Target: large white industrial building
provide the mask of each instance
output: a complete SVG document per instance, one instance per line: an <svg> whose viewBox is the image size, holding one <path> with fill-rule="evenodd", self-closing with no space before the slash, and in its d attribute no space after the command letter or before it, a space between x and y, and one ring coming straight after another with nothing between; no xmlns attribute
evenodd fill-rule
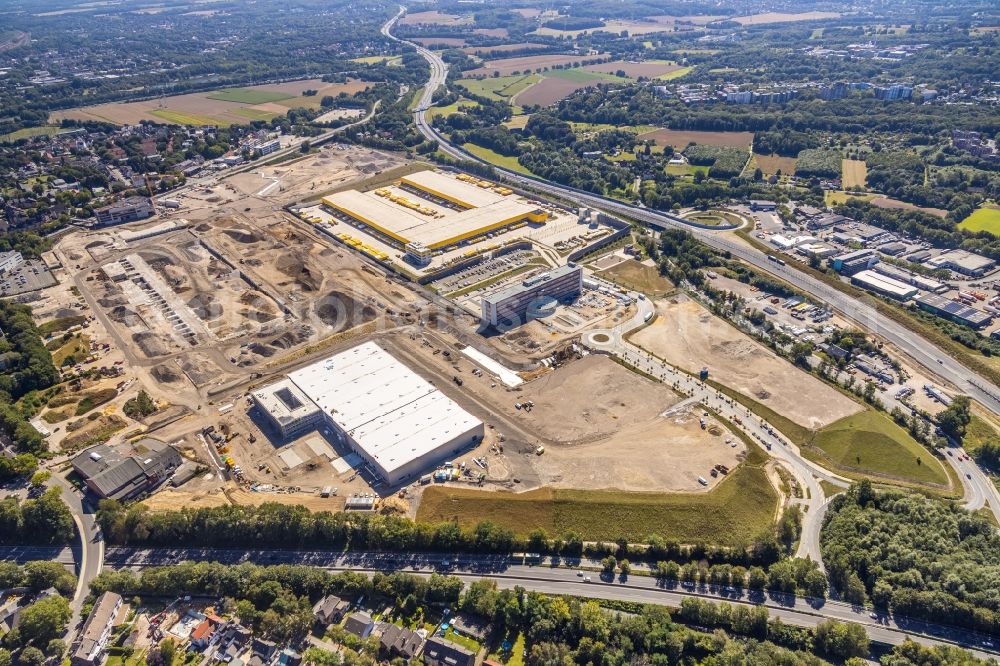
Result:
<svg viewBox="0 0 1000 666"><path fill-rule="evenodd" d="M344 445L362 457L374 472L391 486L419 476L421 472L457 454L464 448L478 443L484 437L484 424L375 343L368 342L291 373L287 380L254 392L254 401L283 432L300 434L313 425L316 412L320 412ZM293 410L280 397L285 394L294 395L296 399ZM298 406L303 398L316 407L316 411L307 406Z"/></svg>

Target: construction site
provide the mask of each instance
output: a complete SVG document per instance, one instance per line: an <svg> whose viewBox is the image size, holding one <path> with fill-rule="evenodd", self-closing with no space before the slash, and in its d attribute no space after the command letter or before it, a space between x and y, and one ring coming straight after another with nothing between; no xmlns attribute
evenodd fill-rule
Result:
<svg viewBox="0 0 1000 666"><path fill-rule="evenodd" d="M365 149L324 148L318 155L263 169L193 186L176 196L180 204L143 223L67 235L55 249L138 386L147 386L178 416L158 429L157 438L173 444L202 471L178 488L164 488L146 501L154 508L276 501L332 510L386 510L415 515L423 489L438 483L510 491L542 488L705 492L719 482L712 465L735 468L746 454L746 445L721 422L685 402L668 387L639 377L604 356L590 355L574 342L587 328L612 328L636 315L635 295L576 266L572 259L628 232L596 214L535 202L471 176L429 171ZM484 331L482 305L530 296L533 314L513 328ZM413 242L434 254L427 273L406 258ZM367 349L364 363L395 368L354 374L346 358ZM356 213L381 211L392 218L364 224L339 209L351 206ZM414 395L405 405L394 406L383 396ZM433 406L433 428L418 406ZM385 261L365 250L381 246ZM322 378L331 373L344 376L331 384ZM302 198L318 202L311 208L301 208ZM364 239L361 247L339 236Z"/></svg>

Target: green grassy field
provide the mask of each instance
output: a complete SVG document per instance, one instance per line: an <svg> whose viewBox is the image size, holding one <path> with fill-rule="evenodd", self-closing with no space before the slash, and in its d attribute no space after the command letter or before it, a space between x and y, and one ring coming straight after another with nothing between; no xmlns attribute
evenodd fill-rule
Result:
<svg viewBox="0 0 1000 666"><path fill-rule="evenodd" d="M206 125L227 126L231 124L230 122L209 116L204 115L187 113L165 109L155 109L148 112L151 114L168 122L180 125Z"/></svg>
<svg viewBox="0 0 1000 666"><path fill-rule="evenodd" d="M428 114L432 119L439 116L447 116L460 111L461 109L468 108L473 108L479 106L477 102L465 99L460 99L455 102L446 106L440 107L432 107L428 110Z"/></svg>
<svg viewBox="0 0 1000 666"><path fill-rule="evenodd" d="M698 166L683 164L672 165L668 164L665 168L667 174L675 176L691 176L693 177L696 172L701 171L707 176L709 167L705 166Z"/></svg>
<svg viewBox="0 0 1000 666"><path fill-rule="evenodd" d="M540 528L553 535L574 531L585 540L612 540L620 537L638 543L654 533L684 543L700 542L718 545L743 545L771 528L777 508L778 497L762 467L764 456L751 446L751 462L740 466L713 490L703 493L644 493L543 488L523 493L494 492L437 486L426 489L417 516L418 521L432 523L455 520L468 528L482 521L490 521L521 534Z"/></svg>
<svg viewBox="0 0 1000 666"><path fill-rule="evenodd" d="M511 156L504 156L490 149L471 143L464 143L463 148L474 155L493 164L525 174L532 173L527 169L518 163L517 157Z"/></svg>
<svg viewBox="0 0 1000 666"><path fill-rule="evenodd" d="M460 86L465 87L470 93L499 101L510 101L518 94L543 78L538 74L528 74L526 75L507 76L479 79L463 79L457 82Z"/></svg>
<svg viewBox="0 0 1000 666"><path fill-rule="evenodd" d="M231 88L218 91L205 95L210 99L235 102L245 104L260 104L288 99L294 96L286 93L248 88Z"/></svg>
<svg viewBox="0 0 1000 666"><path fill-rule="evenodd" d="M281 114L269 111L265 111L244 107L232 109L232 112L250 119L251 120L259 120L268 121Z"/></svg>
<svg viewBox="0 0 1000 666"><path fill-rule="evenodd" d="M61 130L61 127L52 125L46 125L37 127L23 128L14 132L0 136L0 142L6 142L11 143L21 139L31 138L44 135L53 136Z"/></svg>
<svg viewBox="0 0 1000 666"><path fill-rule="evenodd" d="M673 80L684 76L691 72L694 68L693 66L689 66L664 74L657 77L658 80Z"/></svg>
<svg viewBox="0 0 1000 666"><path fill-rule="evenodd" d="M1000 441L1000 431L996 428L987 420L973 412L970 422L966 428L966 432L962 441L963 447L967 452L971 454L975 452L984 444L991 441L996 442Z"/></svg>
<svg viewBox="0 0 1000 666"><path fill-rule="evenodd" d="M634 260L628 260L597 273L599 276L621 285L628 289L641 292L652 298L660 298L673 291L674 285L666 278L660 275L658 270Z"/></svg>
<svg viewBox="0 0 1000 666"><path fill-rule="evenodd" d="M963 229L974 232L985 231L990 233L995 236L1000 236L1000 209L989 207L982 207L975 211L961 222L958 226Z"/></svg>
<svg viewBox="0 0 1000 666"><path fill-rule="evenodd" d="M572 68L570 69L553 69L545 75L551 78L558 78L576 82L602 81L613 82L627 82L629 79L606 73L589 71L581 68Z"/></svg>
<svg viewBox="0 0 1000 666"><path fill-rule="evenodd" d="M819 460L825 458L839 466L891 477L914 483L927 483L947 486L950 479L939 461L883 413L872 410L867 410L840 420L821 429L810 439L809 445L803 449L803 454L811 458L810 452L819 453Z"/></svg>
<svg viewBox="0 0 1000 666"><path fill-rule="evenodd" d="M354 58L350 61L365 64L377 64L385 62L401 61L401 56L383 55L377 55L373 56L369 56Z"/></svg>

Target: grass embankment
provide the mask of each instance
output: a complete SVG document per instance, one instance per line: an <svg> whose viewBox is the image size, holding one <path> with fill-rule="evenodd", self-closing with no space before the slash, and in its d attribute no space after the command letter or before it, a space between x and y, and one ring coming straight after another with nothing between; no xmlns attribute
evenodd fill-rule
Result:
<svg viewBox="0 0 1000 666"><path fill-rule="evenodd" d="M910 437L908 433L883 413L872 410L867 410L844 418L817 431L802 450L803 455L821 464L831 462L834 469L865 474L870 473L921 484L931 484L948 487L949 478L941 463L926 449Z"/></svg>
<svg viewBox="0 0 1000 666"><path fill-rule="evenodd" d="M73 327L84 324L87 320L86 316L78 315L71 315L73 316L62 317L48 321L38 326L39 333L42 337L46 337L54 333L67 330Z"/></svg>
<svg viewBox="0 0 1000 666"><path fill-rule="evenodd" d="M684 543L707 543L724 546L743 545L772 528L779 498L762 467L767 457L756 447L750 447L747 460L711 491L700 493L645 493L605 490L598 491L542 488L522 493L495 492L439 486L426 489L416 518L422 522L458 521L463 526L473 526L480 521L489 521L525 535L538 527L553 535L575 532L585 540L610 540L621 538L640 543L653 534Z"/></svg>
<svg viewBox="0 0 1000 666"><path fill-rule="evenodd" d="M53 364L60 369L64 364L71 365L89 356L90 350L89 337L77 334L68 341L64 342L60 339L53 341L55 344L50 343L47 346L52 353Z"/></svg>
<svg viewBox="0 0 1000 666"><path fill-rule="evenodd" d="M913 485L938 492L950 485L951 479L947 471L934 455L911 437L887 415L870 408L814 431L793 421L756 401L710 379L707 383L746 407L772 425L799 447L803 456L830 470L847 477L855 478L868 477L875 481Z"/></svg>
<svg viewBox="0 0 1000 666"><path fill-rule="evenodd" d="M987 442L996 442L1000 441L1000 428L991 421L989 417L982 416L973 411L970 423L967 425L965 434L962 440L963 447L970 455L974 453Z"/></svg>

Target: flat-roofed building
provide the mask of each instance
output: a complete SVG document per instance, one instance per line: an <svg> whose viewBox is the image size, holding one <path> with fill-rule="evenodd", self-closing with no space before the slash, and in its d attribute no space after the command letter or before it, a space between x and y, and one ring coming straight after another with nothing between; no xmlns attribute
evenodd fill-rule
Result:
<svg viewBox="0 0 1000 666"><path fill-rule="evenodd" d="M944 253L927 261L927 265L936 268L945 268L969 276L976 277L986 274L996 265L995 260L963 250L954 249Z"/></svg>
<svg viewBox="0 0 1000 666"><path fill-rule="evenodd" d="M865 270L855 273L851 278L852 284L901 301L908 301L920 292L916 287L871 270Z"/></svg>
<svg viewBox="0 0 1000 666"><path fill-rule="evenodd" d="M829 259L829 263L836 271L846 275L851 275L856 272L872 268L880 259L878 253L871 249L863 249L835 256Z"/></svg>
<svg viewBox="0 0 1000 666"><path fill-rule="evenodd" d="M13 270L20 266L24 261L22 254L16 251L10 251L8 252L0 252L0 274L8 272Z"/></svg>
<svg viewBox="0 0 1000 666"><path fill-rule="evenodd" d="M952 300L936 294L926 294L916 299L917 306L924 310L946 319L978 329L988 326L993 319L992 315L957 301Z"/></svg>
<svg viewBox="0 0 1000 666"><path fill-rule="evenodd" d="M256 390L252 394L253 401L276 429L286 438L296 437L315 428L323 417L321 410L289 378Z"/></svg>
<svg viewBox="0 0 1000 666"><path fill-rule="evenodd" d="M149 198L137 196L130 196L116 203L94 210L95 217L99 226L103 226L128 222L142 219L152 216L155 212L152 202Z"/></svg>
<svg viewBox="0 0 1000 666"><path fill-rule="evenodd" d="M291 373L287 379L261 390L264 396L275 395L285 390L305 404L291 411L309 419L314 411L319 415L310 427L314 427L321 417L337 433L344 444L366 462L370 470L391 485L417 477L423 471L478 443L484 437L484 424L427 381L372 341L368 342ZM269 406L277 411L279 419L290 411L284 401L277 397L273 400L264 397L258 404L266 411Z"/></svg>
<svg viewBox="0 0 1000 666"><path fill-rule="evenodd" d="M398 188L390 186L367 192L348 190L332 194L322 199L322 204L337 217L370 231L381 240L394 247L406 250L418 264L425 265L431 252L447 249L486 235L523 224L544 224L549 216L545 210L516 196L507 188L466 176L466 180L434 171L423 171L401 178ZM471 182L483 183L489 187L481 187Z"/></svg>
<svg viewBox="0 0 1000 666"><path fill-rule="evenodd" d="M144 453L123 456L112 448L102 443L78 454L72 460L73 469L81 477L88 489L100 498L122 500L131 498L156 487L170 477L183 461L180 455L172 446L146 437L135 444L136 448Z"/></svg>
<svg viewBox="0 0 1000 666"><path fill-rule="evenodd" d="M526 279L519 283L493 292L482 297L481 304L481 322L488 326L517 326L538 315L542 307L547 303L575 298L583 291L583 274L582 267L572 264L567 264L537 276Z"/></svg>
<svg viewBox="0 0 1000 666"><path fill-rule="evenodd" d="M98 598L79 635L72 645L70 659L72 666L99 666L106 661L106 647L117 617L122 606L123 600L121 596L113 592L104 592Z"/></svg>

